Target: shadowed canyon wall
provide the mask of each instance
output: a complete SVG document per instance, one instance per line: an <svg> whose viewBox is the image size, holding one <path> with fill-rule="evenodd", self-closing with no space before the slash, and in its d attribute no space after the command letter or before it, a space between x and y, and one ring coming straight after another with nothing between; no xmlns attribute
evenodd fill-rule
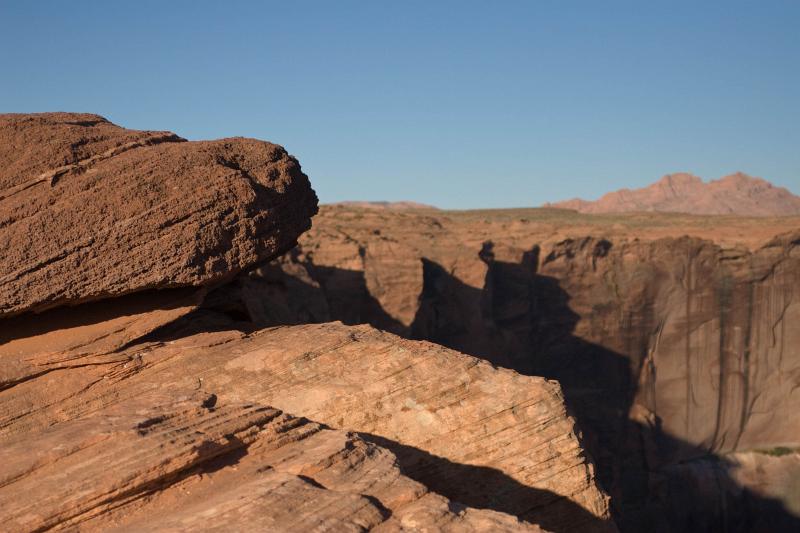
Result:
<svg viewBox="0 0 800 533"><path fill-rule="evenodd" d="M692 227L671 230L675 235L641 240L630 234L607 237L567 237L546 232L540 226L434 215L381 214L331 209L316 219L314 228L288 257L263 267L238 281L246 313L265 324L336 320L351 324L365 322L410 338L429 340L530 375L540 375L560 381L569 407L584 432L584 444L597 463L600 482L611 495L616 520L623 530L682 531L772 531L796 528L799 493L796 482L765 473L764 461L781 462L792 472L798 473L795 450L800 444L800 349L800 233L782 235L757 246L733 245L679 234L692 232ZM781 458L765 453L778 448L790 451Z"/></svg>

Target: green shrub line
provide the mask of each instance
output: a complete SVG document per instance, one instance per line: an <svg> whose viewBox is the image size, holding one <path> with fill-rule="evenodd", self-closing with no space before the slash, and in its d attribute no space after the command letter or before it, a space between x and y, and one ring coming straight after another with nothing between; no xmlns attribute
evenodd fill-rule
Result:
<svg viewBox="0 0 800 533"><path fill-rule="evenodd" d="M761 449L755 450L755 452L767 455L778 457L800 452L800 449L796 448L792 448L781 446L769 449Z"/></svg>

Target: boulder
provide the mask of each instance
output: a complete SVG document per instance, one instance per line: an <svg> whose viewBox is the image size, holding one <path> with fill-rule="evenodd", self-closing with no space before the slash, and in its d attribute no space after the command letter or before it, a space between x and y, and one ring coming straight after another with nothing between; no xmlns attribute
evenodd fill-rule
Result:
<svg viewBox="0 0 800 533"><path fill-rule="evenodd" d="M96 115L53 113L36 115L0 114L0 266L0 319L20 313L123 295L143 290L219 284L255 264L281 254L292 247L317 210L317 199L297 161L278 145L246 138L188 142L168 132L131 131L114 125Z"/></svg>

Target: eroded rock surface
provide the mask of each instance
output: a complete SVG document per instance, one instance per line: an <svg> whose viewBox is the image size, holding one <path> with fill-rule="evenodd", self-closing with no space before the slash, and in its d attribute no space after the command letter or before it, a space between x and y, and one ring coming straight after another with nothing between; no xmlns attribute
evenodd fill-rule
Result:
<svg viewBox="0 0 800 533"><path fill-rule="evenodd" d="M129 131L95 115L51 113L30 115L0 115L0 266L0 317L110 297L147 289L216 284L257 263L287 251L309 226L317 207L316 197L298 162L277 145L251 139L237 138L189 143L169 132Z"/></svg>
<svg viewBox="0 0 800 533"><path fill-rule="evenodd" d="M356 531L440 530L445 531L542 531L537 527L494 511L460 508L400 473L392 453L346 432L332 430L307 420L292 417L272 408L253 404L219 403L214 396L200 392L183 397L154 391L79 419L65 422L4 444L5 464L0 485L4 530L11 531L78 529L84 531L211 531L215 530Z"/></svg>
<svg viewBox="0 0 800 533"><path fill-rule="evenodd" d="M290 258L263 267L237 282L244 296L241 310L269 325L276 317L298 316L376 325L407 337L429 340L528 374L545 376L560 381L568 404L585 434L584 442L597 463L600 482L610 491L618 522L629 530L681 531L690 526L746 530L763 517L744 519L732 511L771 509L773 530L800 523L790 510L749 486L722 457L728 454L781 446L794 449L800 446L800 425L795 414L800 406L800 292L800 219L723 219L669 215L625 218L583 215L572 218L550 210L459 213L377 213L365 210L326 207ZM693 490L679 465L690 463L732 490ZM297 284L313 294L313 307L297 309L279 302L293 302ZM258 294L282 294L282 300L259 299Z"/></svg>
<svg viewBox="0 0 800 533"><path fill-rule="evenodd" d="M370 520L387 520L383 527L442 529L468 527L517 527L517 517L548 530L614 531L608 519L607 497L595 487L593 469L581 448L574 422L566 413L559 386L541 378L525 377L433 344L410 341L363 326L355 328L337 324L280 327L246 333L235 330L207 332L226 324L211 313L200 333L190 334L205 318L190 314L130 345L103 355L51 354L57 364L47 366L47 357L37 356L39 373L0 391L0 440L14 462L24 469L28 461L22 442L46 431L65 431L54 438L76 447L72 426L88 420L112 420L121 410L138 413L140 404L155 429L162 417L149 408L202 394L218 414L208 413L210 425L222 424L221 415L231 410L230 421L243 427L208 430L202 427L164 433L174 439L185 434L186 445L155 443L146 461L155 461L159 453L184 457L166 462L194 464L196 448L213 450L255 437L248 416L260 416L253 406L271 406L338 428L359 432L363 439L396 454L400 472L422 484L413 490L439 494L409 498L408 509L385 516L364 510ZM126 478L143 476L154 468L138 462L127 437L101 445L128 467L129 473L110 469L106 478L115 491ZM53 496L51 518L35 518L49 524L72 520L71 500ZM78 511L115 522L115 513L100 507ZM190 499L186 510L169 519L188 520L196 500ZM239 515L212 512L213 520L240 520ZM95 467L70 454L77 467L91 473ZM367 521L351 508L338 518ZM41 469L28 475L31 486L43 482ZM296 500L312 497L313 487L306 487ZM464 512L446 512L446 498L458 503L449 506ZM256 513L264 502L258 501L246 513ZM46 437L37 437L45 451L50 448ZM110 498L92 496L85 505ZM159 507L147 500L148 514ZM130 432L135 424L125 421L124 429ZM229 435L218 443L212 435ZM225 510L229 495L218 504ZM7 487L17 493L22 485ZM152 487L149 477L141 486ZM387 498L369 492L382 502Z"/></svg>
<svg viewBox="0 0 800 533"><path fill-rule="evenodd" d="M300 324L319 321L333 311L304 266L284 257L281 269L263 262L292 248L316 211L316 198L297 161L276 145L243 138L189 143L171 133L124 130L95 115L57 113L34 115L0 115L0 358L0 520L8 531L178 531L260 529L288 531L615 531L606 496L595 484L595 471L557 382L522 375L434 344L407 340L366 326ZM361 296L358 278L343 276L339 290ZM272 277L283 282L290 271L296 277L290 291L270 284Z"/></svg>
<svg viewBox="0 0 800 533"><path fill-rule="evenodd" d="M294 263L286 258L280 270L263 262L291 248L316 211L316 198L297 162L280 147L246 138L189 143L170 133L126 131L93 114L0 115L0 203L0 262L6 267L0 280L0 441L5 466L0 477L0 519L9 531L69 530L184 531L246 529L348 531L569 531L614 531L605 494L596 486L592 462L580 445L580 431L567 412L559 384L542 378L523 376L434 344L411 341L364 326L312 325L331 312L303 265L296 267L298 297L263 284L273 273L282 280ZM263 323L299 324L258 330ZM252 276L235 276L260 264Z"/></svg>

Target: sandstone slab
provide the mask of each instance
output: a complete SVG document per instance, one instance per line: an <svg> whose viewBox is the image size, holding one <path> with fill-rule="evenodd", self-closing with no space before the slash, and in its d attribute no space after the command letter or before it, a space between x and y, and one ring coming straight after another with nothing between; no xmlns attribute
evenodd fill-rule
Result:
<svg viewBox="0 0 800 533"><path fill-rule="evenodd" d="M237 530L326 531L402 530L471 531L542 531L538 527L520 522L517 518L492 511L460 508L401 474L392 453L346 432L332 430L307 420L292 417L272 408L250 404L227 404L217 407L215 397L200 393L179 397L162 393L147 394L80 419L63 423L4 445L5 466L0 481L0 513L6 531L59 530L102 531L215 531Z"/></svg>
<svg viewBox="0 0 800 533"><path fill-rule="evenodd" d="M353 328L337 324L280 327L246 333L237 330L215 331L205 323L201 333L188 333L204 319L190 314L170 326L101 356L64 352L36 357L39 372L0 391L0 443L6 450L10 444L96 416L109 417L120 410L137 411L141 399L156 396L149 404L169 403L204 393L218 412L245 409L230 417L247 426L248 406L273 406L320 422L331 428L354 431L373 445L390 450L396 456L401 473L440 495L410 505L407 516L398 511L382 526L414 531L429 522L431 530L504 524L510 515L551 530L613 531L605 495L595 486L593 467L581 448L578 429L566 411L558 384L540 378L526 377L432 344L409 341L365 326ZM110 472L107 477L110 488L153 468L136 462L140 448L119 448L108 443L109 453L130 465L131 475ZM186 445L162 444L158 453L191 458L195 444L189 436ZM367 508L365 518L354 511L343 514L350 520L381 520ZM245 442L246 427L220 432ZM444 510L442 497L458 503L456 516ZM77 432L56 437L69 446L75 445ZM73 505L54 495L53 508L57 510ZM67 517L53 511L52 523L66 523ZM25 455L21 444L12 455L13 463ZM28 481L35 486L44 471L36 470ZM275 488L271 486L252 490L267 495ZM174 513L177 521L193 513ZM221 445L235 441L225 436ZM467 509L484 509L493 515Z"/></svg>

